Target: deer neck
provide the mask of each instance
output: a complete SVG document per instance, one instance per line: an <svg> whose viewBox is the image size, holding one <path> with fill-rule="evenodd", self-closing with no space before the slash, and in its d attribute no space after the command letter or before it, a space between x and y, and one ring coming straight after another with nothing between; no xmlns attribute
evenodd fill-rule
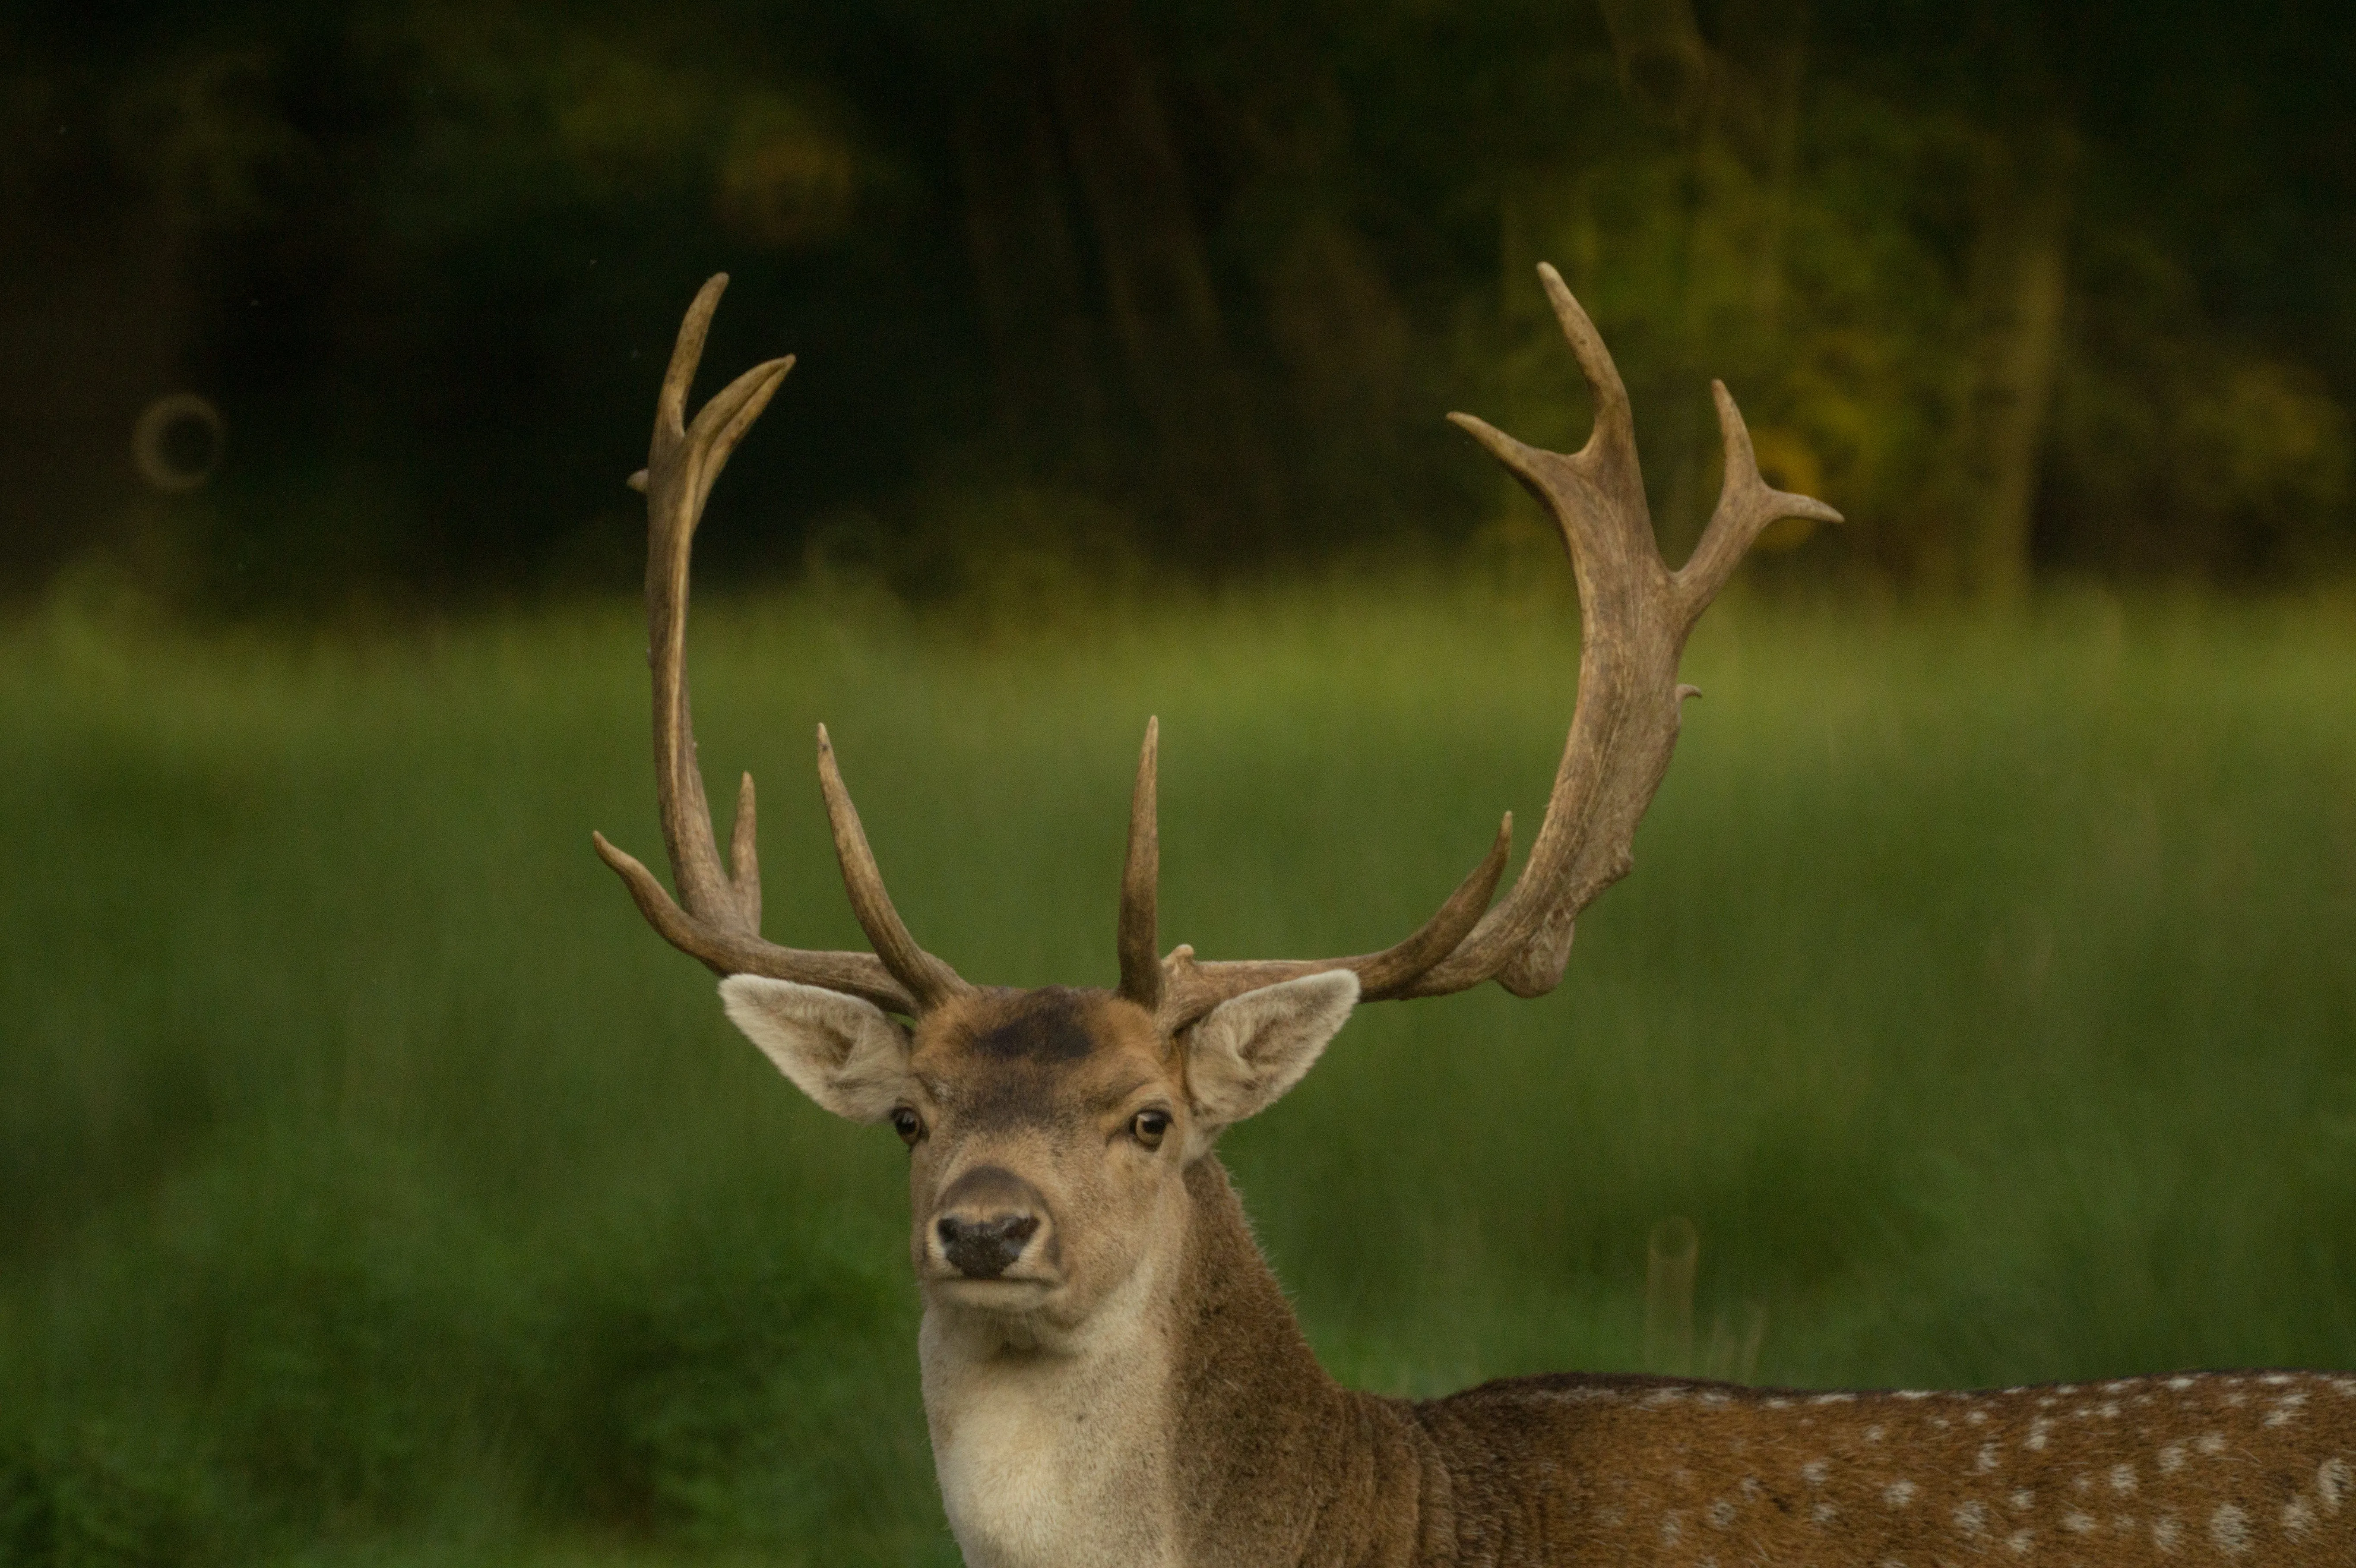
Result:
<svg viewBox="0 0 2356 1568"><path fill-rule="evenodd" d="M1076 1331L1055 1332L931 1303L919 1335L925 1402L944 1505L969 1568L1033 1568L1111 1561L1153 1568L1260 1560L1366 1467L1335 1450L1363 1447L1368 1413L1380 1403L1344 1392L1319 1367L1215 1158L1205 1157L1187 1172L1183 1245L1159 1250Z"/></svg>

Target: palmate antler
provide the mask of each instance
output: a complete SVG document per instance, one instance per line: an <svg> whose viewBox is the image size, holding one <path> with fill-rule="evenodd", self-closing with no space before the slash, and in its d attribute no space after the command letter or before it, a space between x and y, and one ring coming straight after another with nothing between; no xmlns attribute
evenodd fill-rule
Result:
<svg viewBox="0 0 2356 1568"><path fill-rule="evenodd" d="M1582 450L1567 455L1531 447L1464 413L1451 415L1552 512L1570 555L1579 589L1582 648L1575 715L1530 859L1502 903L1488 904L1505 861L1513 820L1508 813L1489 855L1416 934L1378 954L1325 960L1198 962L1185 944L1153 963L1157 858L1154 795L1155 730L1150 725L1136 784L1119 925L1122 993L1179 1029L1230 996L1302 975L1344 968L1358 973L1365 1000L1403 999L1459 992L1493 978L1517 997L1542 996L1561 979L1578 914L1631 868L1633 832L1663 778L1676 740L1682 699L1695 689L1676 682L1677 663L1689 632L1763 528L1784 516L1838 522L1840 514L1818 500L1771 489L1760 476L1745 423L1722 382L1712 382L1725 453L1722 492L1701 541L1684 568L1671 571L1659 555L1644 490L1626 389L1593 324L1549 264L1537 272L1594 400L1594 430Z"/></svg>
<svg viewBox="0 0 2356 1568"><path fill-rule="evenodd" d="M1511 850L1510 812L1485 858L1413 935L1379 953L1334 959L1198 962L1187 944L1158 957L1157 725L1149 723L1134 790L1119 922L1119 994L1154 1012L1165 1031L1182 1029L1227 997L1304 975L1346 968L1359 975L1364 1000L1402 999L1459 992L1493 978L1519 997L1541 996L1560 980L1578 914L1630 868L1633 836L1668 765L1687 688L1676 683L1677 661L1691 629L1764 526L1783 516L1840 520L1823 502L1771 489L1760 476L1745 426L1723 383L1712 383L1726 453L1722 494L1701 541L1684 568L1671 571L1658 555L1640 475L1627 391L1593 325L1550 265L1538 273L1595 400L1594 432L1575 455L1534 449L1466 414L1451 414L1553 513L1569 552L1579 586L1582 647L1578 700L1547 808L1529 859L1504 901L1491 905ZM662 388L648 467L631 480L649 496L648 595L658 791L678 902L640 862L595 835L597 852L623 877L644 915L666 939L719 973L765 975L841 990L913 1017L973 987L915 942L894 910L822 727L819 731L819 777L848 893L874 953L800 951L762 940L752 778L743 778L728 871L722 870L696 759L683 660L691 541L713 480L793 364L789 357L755 366L683 424L686 398L725 278L707 282L687 314Z"/></svg>

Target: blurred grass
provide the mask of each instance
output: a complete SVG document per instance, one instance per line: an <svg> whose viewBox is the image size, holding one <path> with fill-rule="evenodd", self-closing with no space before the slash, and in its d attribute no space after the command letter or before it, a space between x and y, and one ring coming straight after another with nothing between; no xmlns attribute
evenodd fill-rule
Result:
<svg viewBox="0 0 2356 1568"><path fill-rule="evenodd" d="M344 645L157 635L61 607L0 638L0 1563L951 1563L923 1435L897 1144L805 1105L724 1026L702 973L650 935L586 846L591 826L654 857L640 630L618 606ZM1687 671L1708 692L1639 842L1638 871L1590 912L1562 991L1532 1004L1492 993L1363 1012L1301 1091L1226 1144L1263 1236L1327 1364L1360 1385L1423 1394L1517 1371L1636 1364L1647 1231L1673 1212L1700 1225L1702 1323L1768 1312L1759 1377L1781 1382L1990 1383L2195 1365L2356 1361L2356 611L2344 602L2231 606L2084 598L2007 624L1728 603L1703 626ZM1356 951L1406 931L1477 857L1502 806L1534 828L1572 696L1577 643L1557 585L1334 585L1026 632L1023 612L938 630L863 597L717 604L698 620L698 718L716 787L747 765L762 779L770 935L853 944L809 775L811 724L829 720L902 909L927 944L990 981L1106 983L1128 774L1144 715L1164 721L1165 933L1213 955Z"/></svg>

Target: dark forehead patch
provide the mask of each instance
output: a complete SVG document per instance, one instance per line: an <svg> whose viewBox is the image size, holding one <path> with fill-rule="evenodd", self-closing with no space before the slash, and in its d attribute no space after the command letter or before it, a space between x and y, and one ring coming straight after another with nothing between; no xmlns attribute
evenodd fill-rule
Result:
<svg viewBox="0 0 2356 1568"><path fill-rule="evenodd" d="M1026 1061L1043 1064L1077 1061L1091 1054L1099 1043L1087 1026L1083 993L1056 986L1023 993L996 1016L976 1028L969 1048L979 1056L1002 1061Z"/></svg>

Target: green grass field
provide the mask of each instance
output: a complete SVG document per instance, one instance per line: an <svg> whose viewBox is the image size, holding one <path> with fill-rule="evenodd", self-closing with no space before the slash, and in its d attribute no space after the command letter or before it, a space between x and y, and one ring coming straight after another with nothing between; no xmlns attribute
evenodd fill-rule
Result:
<svg viewBox="0 0 2356 1568"><path fill-rule="evenodd" d="M952 1563L922 1435L898 1143L808 1106L723 1021L707 976L650 934L587 846L591 827L659 859L635 612L618 605L313 649L262 639L153 637L54 611L0 637L0 1563ZM1226 1152L1322 1356L1359 1385L1424 1394L1518 1371L1637 1364L1648 1230L1676 1213L1700 1227L1699 1324L1738 1332L1762 1310L1762 1381L1976 1385L2225 1363L2356 1363L2356 606L2115 604L2090 597L2008 624L1730 603L1704 623L1687 671L1707 692L1638 844L1638 870L1590 912L1560 991L1367 1008L1290 1100L1231 1136ZM1214 956L1357 951L1403 933L1478 857L1503 807L1534 828L1572 699L1576 639L1557 591L1372 584L1272 593L1097 627L931 629L876 603L745 602L706 609L694 660L704 757L719 786L747 766L762 780L769 935L808 945L857 942L825 841L809 756L813 721L828 720L900 906L923 941L981 980L1108 984L1127 783L1144 717L1162 717L1165 934Z"/></svg>

